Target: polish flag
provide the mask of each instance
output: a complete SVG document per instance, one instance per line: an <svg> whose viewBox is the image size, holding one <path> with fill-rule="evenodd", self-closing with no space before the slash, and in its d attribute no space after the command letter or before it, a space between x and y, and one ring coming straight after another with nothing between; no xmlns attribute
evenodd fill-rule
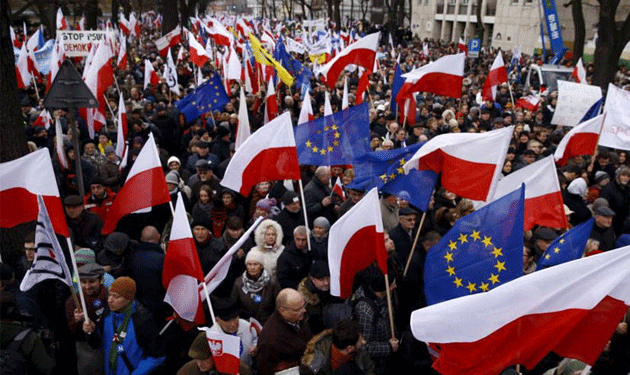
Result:
<svg viewBox="0 0 630 375"><path fill-rule="evenodd" d="M18 38L15 33L15 31L13 27L11 26L9 26L10 30L10 36L12 43L15 48L21 48L22 43Z"/></svg>
<svg viewBox="0 0 630 375"><path fill-rule="evenodd" d="M124 185L116 195L109 211L106 217L102 231L104 235L113 232L116 228L118 221L123 217L134 212L169 202L170 198L169 192L166 184L153 134L151 132L149 137L132 166Z"/></svg>
<svg viewBox="0 0 630 375"><path fill-rule="evenodd" d="M345 201L346 197L345 192L342 185L340 177L337 177L335 184L332 189L334 193L338 195L342 200L343 201Z"/></svg>
<svg viewBox="0 0 630 375"><path fill-rule="evenodd" d="M305 94L303 99L297 124L300 125L314 120L312 105L308 89Z"/></svg>
<svg viewBox="0 0 630 375"><path fill-rule="evenodd" d="M223 281L227 275L234 255L243 245L258 226L265 218L259 216L253 224L225 254L221 258L209 272L205 276L203 280L205 283L210 295ZM206 300L205 292L201 283L197 289L201 300L204 301Z"/></svg>
<svg viewBox="0 0 630 375"><path fill-rule="evenodd" d="M242 71L242 65L235 50L231 47L228 57L227 55L227 60L225 68L226 72L225 76L226 80L240 80Z"/></svg>
<svg viewBox="0 0 630 375"><path fill-rule="evenodd" d="M42 126L46 128L47 129L49 129L52 122L52 117L51 117L49 112L45 109L40 112L40 113L32 125L33 127L38 126Z"/></svg>
<svg viewBox="0 0 630 375"><path fill-rule="evenodd" d="M563 357L574 358L592 365L600 355L627 311L630 303L630 246L568 262L523 276L489 291L450 300L414 311L411 316L411 329L415 338L421 341L439 345L442 351L433 366L441 375L472 374L498 374L508 366L520 364L531 370L538 363L551 351Z"/></svg>
<svg viewBox="0 0 630 375"><path fill-rule="evenodd" d="M467 46L463 39L461 38L459 38L458 44L457 46L459 51L465 53L467 53Z"/></svg>
<svg viewBox="0 0 630 375"><path fill-rule="evenodd" d="M366 92L369 85L369 77L370 73L367 71L363 71L359 80L356 92L355 100L354 104L357 105L361 104L364 100L364 93Z"/></svg>
<svg viewBox="0 0 630 375"><path fill-rule="evenodd" d="M572 73L572 77L574 77L576 82L579 83L584 84L588 84L586 80L586 73L582 60L582 58L580 57Z"/></svg>
<svg viewBox="0 0 630 375"><path fill-rule="evenodd" d="M87 122L88 128L92 129L96 132L99 132L101 128L105 123L106 104L104 96L105 92L114 82L113 69L111 64L113 55L107 43L100 43L96 49L90 65L84 73L85 79L85 83L95 96L99 103L99 107L87 111Z"/></svg>
<svg viewBox="0 0 630 375"><path fill-rule="evenodd" d="M117 139L115 153L119 158L123 159L125 155L125 146L128 133L128 128L126 108L123 96L121 92L119 99L119 102L117 112Z"/></svg>
<svg viewBox="0 0 630 375"><path fill-rule="evenodd" d="M28 87L31 83L31 74L29 70L29 62L28 53L26 47L26 43L23 43L20 52L16 65L15 64L17 83L17 88L22 89Z"/></svg>
<svg viewBox="0 0 630 375"><path fill-rule="evenodd" d="M177 27L160 38L154 41L159 54L163 57L165 57L169 48L173 47L180 43L181 43L181 27L178 25Z"/></svg>
<svg viewBox="0 0 630 375"><path fill-rule="evenodd" d="M383 274L387 274L387 255L384 243L384 232L377 189L373 188L354 206L331 226L329 233L329 239L335 239L328 242L328 259L330 271L330 293L335 296L345 298L351 295L354 276L360 271L364 269L376 261Z"/></svg>
<svg viewBox="0 0 630 375"><path fill-rule="evenodd" d="M212 354L212 359L216 368L217 372L222 373L235 375L239 373L240 359L240 353L241 341L240 337L233 335L229 335L219 332L213 331L209 328L205 327L199 327L199 330L202 330L206 332L206 338Z"/></svg>
<svg viewBox="0 0 630 375"><path fill-rule="evenodd" d="M496 94L497 86L503 83L508 82L507 71L504 64L501 51L499 51L492 65L484 84L482 91L482 96L483 100L494 100Z"/></svg>
<svg viewBox="0 0 630 375"><path fill-rule="evenodd" d="M524 230L527 231L531 229L536 225L544 226L554 228L567 228L568 224L563 207L563 200L553 156L550 156L531 164L508 175L499 181L494 196L495 200L519 188L525 182L525 211Z"/></svg>
<svg viewBox="0 0 630 375"><path fill-rule="evenodd" d="M131 27L128 20L126 19L124 14L120 12L119 17L119 27L121 31L122 31L124 35L129 35L131 31Z"/></svg>
<svg viewBox="0 0 630 375"><path fill-rule="evenodd" d="M205 49L195 38L193 33L188 32L188 38L190 54L190 59L193 63L199 67L203 67L204 65L210 58Z"/></svg>
<svg viewBox="0 0 630 375"><path fill-rule="evenodd" d="M465 58L465 53L445 56L429 64L402 75L405 80L396 99L400 107L403 107L405 100L415 92L421 91L433 93L437 95L459 98L461 97Z"/></svg>
<svg viewBox="0 0 630 375"><path fill-rule="evenodd" d="M204 313L198 291L199 282L203 282L204 277L196 247L185 211L183 200L179 191L174 214L170 238L164 260L162 276L162 284L167 291L164 300L172 306L178 316L189 322L194 322L200 325L205 323Z"/></svg>
<svg viewBox="0 0 630 375"><path fill-rule="evenodd" d="M333 90L337 79L342 70L348 65L353 64L360 66L371 72L374 66L380 33L381 32L377 32L364 37L347 47L338 54L329 62L320 68L316 73L323 75L328 86Z"/></svg>
<svg viewBox="0 0 630 375"><path fill-rule="evenodd" d="M248 196L252 187L263 181L282 180L286 179L295 180L300 179L300 172L293 129L289 112L285 112L259 129L248 138L236 152L229 163L223 179L220 184L237 192L244 196Z"/></svg>
<svg viewBox="0 0 630 375"><path fill-rule="evenodd" d="M539 106L540 101L540 97L537 95L528 95L520 98L516 101L515 106L517 108L521 107L533 112L537 110Z"/></svg>
<svg viewBox="0 0 630 375"><path fill-rule="evenodd" d="M58 8L58 10L56 16L56 26L57 30L67 30L68 28L67 22L64 16L61 8Z"/></svg>
<svg viewBox="0 0 630 375"><path fill-rule="evenodd" d="M326 92L325 95L324 112L324 116L329 116L333 115L332 107L330 101L330 96L328 92Z"/></svg>
<svg viewBox="0 0 630 375"><path fill-rule="evenodd" d="M150 83L152 85L151 90L155 92L156 87L159 82L159 78L156 72L153 67L152 63L148 59L144 59L144 85L143 89L146 90Z"/></svg>
<svg viewBox="0 0 630 375"><path fill-rule="evenodd" d="M139 37L141 34L141 26L137 19L136 20L136 16L134 12L131 12L129 20L130 31L133 36Z"/></svg>
<svg viewBox="0 0 630 375"><path fill-rule="evenodd" d="M230 33L220 21L214 20L212 26L209 31L210 36L214 39L216 44L223 45L228 47L232 45L234 38L233 34Z"/></svg>
<svg viewBox="0 0 630 375"><path fill-rule="evenodd" d="M246 98L245 93L243 87L241 87L240 92L239 108L238 117L238 126L236 134L235 145L235 150L238 150L240 147L251 134L248 113Z"/></svg>
<svg viewBox="0 0 630 375"><path fill-rule="evenodd" d="M574 127L562 138L554 154L554 159L559 166L564 166L572 158L579 155L593 155L596 149L600 133L603 126L604 114L597 116Z"/></svg>
<svg viewBox="0 0 630 375"><path fill-rule="evenodd" d="M53 48L52 54L50 62L50 67L47 79L47 83L46 92L49 90L63 61L66 57L65 55L65 51L63 43L57 41Z"/></svg>
<svg viewBox="0 0 630 375"><path fill-rule="evenodd" d="M486 201L494 196L498 177L501 171L513 131L513 126L484 133L455 133L438 135L423 145L403 167L407 174L411 169L430 170L442 175L441 181L444 188L462 197L474 200Z"/></svg>
<svg viewBox="0 0 630 375"><path fill-rule="evenodd" d="M128 62L128 57L126 45L126 41L124 37L122 37L120 41L120 48L118 54L117 62L117 66L120 70L124 70L127 68Z"/></svg>
<svg viewBox="0 0 630 375"><path fill-rule="evenodd" d="M66 157L65 149L64 148L63 135L62 126L58 117L55 122L55 132L56 130L55 139L55 144L57 157L60 165L63 170L69 169L69 163Z"/></svg>
<svg viewBox="0 0 630 375"><path fill-rule="evenodd" d="M268 88L265 100L264 124L266 124L272 120L277 117L279 112L277 99L275 89L273 82L273 79L270 79L268 83Z"/></svg>
<svg viewBox="0 0 630 375"><path fill-rule="evenodd" d="M2 207L2 215L0 215L0 228L11 228L21 224L36 220L38 216L38 210L37 195L42 195L56 233L69 237L65 216L48 148L43 148L20 158L0 164L0 207Z"/></svg>

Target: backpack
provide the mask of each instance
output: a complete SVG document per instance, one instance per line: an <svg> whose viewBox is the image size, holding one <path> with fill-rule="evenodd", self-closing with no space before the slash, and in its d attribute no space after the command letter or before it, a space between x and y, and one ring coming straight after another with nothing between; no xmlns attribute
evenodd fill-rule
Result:
<svg viewBox="0 0 630 375"><path fill-rule="evenodd" d="M27 375L27 361L21 351L21 346L31 331L30 328L21 331L15 336L7 348L0 349L0 375Z"/></svg>

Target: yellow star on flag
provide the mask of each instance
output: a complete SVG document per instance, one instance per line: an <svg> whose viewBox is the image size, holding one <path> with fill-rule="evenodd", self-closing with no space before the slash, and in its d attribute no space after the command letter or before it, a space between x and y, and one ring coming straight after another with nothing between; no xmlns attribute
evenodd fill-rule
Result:
<svg viewBox="0 0 630 375"><path fill-rule="evenodd" d="M334 135L335 138L339 138L340 137L340 133L339 132L335 132Z"/></svg>
<svg viewBox="0 0 630 375"><path fill-rule="evenodd" d="M337 130L338 128L334 123L331 127L332 130Z"/></svg>
<svg viewBox="0 0 630 375"><path fill-rule="evenodd" d="M555 253L559 253L560 251L561 250L557 247L555 247L554 250Z"/></svg>
<svg viewBox="0 0 630 375"><path fill-rule="evenodd" d="M484 282L482 282L479 287L483 292L487 292L489 289L489 284Z"/></svg>
<svg viewBox="0 0 630 375"><path fill-rule="evenodd" d="M550 255L548 254L546 254L545 257L545 259L550 259Z"/></svg>
<svg viewBox="0 0 630 375"><path fill-rule="evenodd" d="M491 237L484 236L484 240L483 238L482 243L484 243L486 247L490 246L492 245L491 238Z"/></svg>
<svg viewBox="0 0 630 375"><path fill-rule="evenodd" d="M468 242L467 237L468 236L462 233L460 233L460 237L459 235L458 239L462 244Z"/></svg>
<svg viewBox="0 0 630 375"><path fill-rule="evenodd" d="M468 285L466 287L469 291L471 293L474 291L476 291L476 284L474 283L468 282Z"/></svg>
<svg viewBox="0 0 630 375"><path fill-rule="evenodd" d="M317 147L314 147L312 148L313 152L316 152L314 153L318 152L319 149Z"/></svg>
<svg viewBox="0 0 630 375"><path fill-rule="evenodd" d="M463 286L462 279L456 277L454 281L453 282L455 283L456 287L461 287Z"/></svg>
<svg viewBox="0 0 630 375"><path fill-rule="evenodd" d="M449 266L446 270L446 272L450 275L448 276L452 276L455 275L456 271L455 273L455 268L453 266Z"/></svg>
<svg viewBox="0 0 630 375"><path fill-rule="evenodd" d="M406 162L404 158L403 158L402 157L399 161L399 163L402 167Z"/></svg>
<svg viewBox="0 0 630 375"><path fill-rule="evenodd" d="M321 156L322 155L325 155L326 154L326 150L322 148L320 151Z"/></svg>
<svg viewBox="0 0 630 375"><path fill-rule="evenodd" d="M396 177L397 176L393 173L392 172L389 176L390 179L395 179Z"/></svg>
<svg viewBox="0 0 630 375"><path fill-rule="evenodd" d="M491 273L491 276L487 279L492 282L493 286L496 283L500 283L499 276Z"/></svg>
<svg viewBox="0 0 630 375"><path fill-rule="evenodd" d="M496 270L499 272L503 270L506 270L505 266L505 262L503 262L497 261L497 263L493 266L498 269Z"/></svg>
<svg viewBox="0 0 630 375"><path fill-rule="evenodd" d="M327 126L325 126L324 129L324 131L328 131L330 128Z"/></svg>
<svg viewBox="0 0 630 375"><path fill-rule="evenodd" d="M560 239L559 242L560 244L564 244L565 240L564 238L562 239Z"/></svg>
<svg viewBox="0 0 630 375"><path fill-rule="evenodd" d="M335 146L339 146L339 142L340 141L336 140L334 141L333 142L334 147Z"/></svg>
<svg viewBox="0 0 630 375"><path fill-rule="evenodd" d="M327 150L329 151L327 152L332 152L333 151L333 147L332 146L328 146Z"/></svg>
<svg viewBox="0 0 630 375"><path fill-rule="evenodd" d="M453 261L453 254L447 252L444 257L445 258L447 262L449 262Z"/></svg>
<svg viewBox="0 0 630 375"><path fill-rule="evenodd" d="M480 232L478 231L473 231L472 235L471 233L471 238L475 241L479 240L480 238Z"/></svg>
<svg viewBox="0 0 630 375"><path fill-rule="evenodd" d="M404 175L404 170L402 167L397 169L398 174L402 175L403 173Z"/></svg>
<svg viewBox="0 0 630 375"><path fill-rule="evenodd" d="M496 259L499 256L503 256L502 252L502 248L498 248L494 247L494 249L491 253L495 256Z"/></svg>
<svg viewBox="0 0 630 375"><path fill-rule="evenodd" d="M311 141L308 141L304 144L309 148L310 148L312 144Z"/></svg>
<svg viewBox="0 0 630 375"><path fill-rule="evenodd" d="M448 245L451 250L455 250L457 247L457 243L453 241L450 241Z"/></svg>
<svg viewBox="0 0 630 375"><path fill-rule="evenodd" d="M382 175L378 177L380 178L384 181L387 181L387 175L385 174Z"/></svg>

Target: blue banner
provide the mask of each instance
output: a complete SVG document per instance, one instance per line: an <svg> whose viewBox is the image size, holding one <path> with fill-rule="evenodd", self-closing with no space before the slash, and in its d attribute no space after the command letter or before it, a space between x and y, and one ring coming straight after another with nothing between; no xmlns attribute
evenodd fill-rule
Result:
<svg viewBox="0 0 630 375"><path fill-rule="evenodd" d="M556 6L555 0L543 0L542 2L550 43L551 49L555 56L554 60L558 62L567 50L563 43L559 21Z"/></svg>

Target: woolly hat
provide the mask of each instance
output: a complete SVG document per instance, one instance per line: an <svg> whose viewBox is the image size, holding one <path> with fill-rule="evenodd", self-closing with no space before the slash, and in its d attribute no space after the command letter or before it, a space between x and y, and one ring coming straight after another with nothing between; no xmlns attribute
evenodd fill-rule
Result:
<svg viewBox="0 0 630 375"><path fill-rule="evenodd" d="M322 216L321 216L317 218L316 218L313 223L313 226L317 226L325 228L327 230L329 230L330 226L328 219Z"/></svg>
<svg viewBox="0 0 630 375"><path fill-rule="evenodd" d="M123 276L116 279L111 285L109 291L111 293L116 293L125 298L126 299L131 301L135 299L136 289L136 282L129 277Z"/></svg>
<svg viewBox="0 0 630 375"><path fill-rule="evenodd" d="M95 261L95 252L92 250L88 248L82 248L75 251L75 259L77 264L83 264L94 263Z"/></svg>
<svg viewBox="0 0 630 375"><path fill-rule="evenodd" d="M177 185L179 184L179 179L177 173L173 171L171 171L167 173L165 177L166 183Z"/></svg>
<svg viewBox="0 0 630 375"><path fill-rule="evenodd" d="M584 196L587 190L587 186L586 181L582 178L575 178L569 185L567 189L568 192L572 194L578 195L582 197Z"/></svg>
<svg viewBox="0 0 630 375"><path fill-rule="evenodd" d="M260 208L268 212L271 212L273 207L276 205L276 200L272 198L265 198L260 200L259 200L256 205L257 208Z"/></svg>
<svg viewBox="0 0 630 375"><path fill-rule="evenodd" d="M172 156L168 159L167 164L168 165L169 165L173 162L175 162L181 165L181 163L180 159L176 156Z"/></svg>
<svg viewBox="0 0 630 375"><path fill-rule="evenodd" d="M109 145L105 146L104 150L104 154L107 155L111 153L115 152L115 150L113 146Z"/></svg>
<svg viewBox="0 0 630 375"><path fill-rule="evenodd" d="M249 251L246 257L245 262L245 263L250 262L255 262L260 264L264 266L263 257L261 253L257 251Z"/></svg>
<svg viewBox="0 0 630 375"><path fill-rule="evenodd" d="M327 277L331 276L330 275L329 267L327 263L323 261L315 261L317 262L313 263L309 271L309 275L313 277L313 278L320 279Z"/></svg>

